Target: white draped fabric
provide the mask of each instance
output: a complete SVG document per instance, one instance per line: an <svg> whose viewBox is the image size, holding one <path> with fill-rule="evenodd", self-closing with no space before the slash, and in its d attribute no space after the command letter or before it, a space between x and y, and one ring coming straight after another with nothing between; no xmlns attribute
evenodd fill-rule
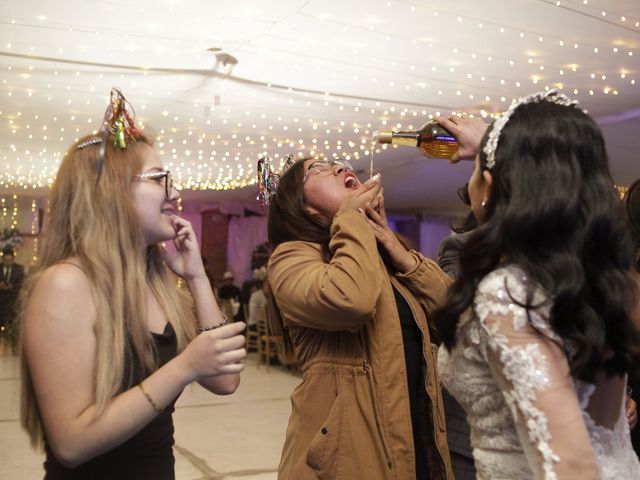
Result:
<svg viewBox="0 0 640 480"><path fill-rule="evenodd" d="M229 221L228 232L227 255L227 262L228 268L234 275L234 282L237 286L241 286L244 282L252 277L251 262L251 256L254 249L259 245L267 241L267 218L263 216L252 216L248 217L234 217Z"/></svg>

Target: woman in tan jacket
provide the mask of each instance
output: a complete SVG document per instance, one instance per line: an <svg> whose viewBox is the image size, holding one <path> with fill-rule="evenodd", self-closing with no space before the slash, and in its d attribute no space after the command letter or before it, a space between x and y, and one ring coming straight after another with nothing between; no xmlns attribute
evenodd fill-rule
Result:
<svg viewBox="0 0 640 480"><path fill-rule="evenodd" d="M274 250L267 269L272 291L272 324L283 334L303 373L303 381L292 393L292 411L279 470L279 480L327 479L372 480L452 479L441 396L431 345L436 339L427 320L430 312L444 299L449 280L436 264L415 251L406 249L387 225L379 178L360 184L349 163L308 159L296 162L281 177L269 213L269 237Z"/></svg>

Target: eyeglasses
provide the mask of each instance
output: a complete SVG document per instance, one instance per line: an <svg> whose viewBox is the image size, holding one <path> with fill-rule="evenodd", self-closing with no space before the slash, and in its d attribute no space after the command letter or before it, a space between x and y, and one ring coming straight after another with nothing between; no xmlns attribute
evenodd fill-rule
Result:
<svg viewBox="0 0 640 480"><path fill-rule="evenodd" d="M471 203L468 191L468 183L465 184L465 185L457 189L457 194L461 200L465 205L469 206L472 204Z"/></svg>
<svg viewBox="0 0 640 480"><path fill-rule="evenodd" d="M174 185L173 180L171 174L169 170L162 171L153 171L134 176L135 178L142 179L150 179L155 180L159 182L164 179L165 196L167 200L171 200L171 195Z"/></svg>
<svg viewBox="0 0 640 480"><path fill-rule="evenodd" d="M325 174L329 172L333 173L336 166L340 167L349 172L353 172L354 168L348 161L342 160L319 160L311 163L308 167L303 179L303 183L312 175Z"/></svg>

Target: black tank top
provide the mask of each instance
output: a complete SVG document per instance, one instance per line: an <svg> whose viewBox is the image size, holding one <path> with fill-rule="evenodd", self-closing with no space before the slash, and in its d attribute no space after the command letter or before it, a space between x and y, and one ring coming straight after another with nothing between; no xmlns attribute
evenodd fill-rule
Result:
<svg viewBox="0 0 640 480"><path fill-rule="evenodd" d="M70 469L60 464L50 450L49 445L45 443L46 458L44 464L45 480L113 480L140 480L144 479L163 480L175 480L173 450L174 430L172 418L176 398L164 411L130 439L106 453L87 462L76 468ZM168 323L162 334L151 333L157 350L160 367L176 356L177 349L175 332ZM125 390L139 383L145 376L138 361L129 359L126 363L125 378L132 378Z"/></svg>
<svg viewBox="0 0 640 480"><path fill-rule="evenodd" d="M423 341L422 334L415 320L409 304L399 291L392 285L401 326L403 341L411 415L414 443L416 475L416 480L425 480L429 478L427 454L420 427L420 408L421 398L425 397L424 377L422 367L424 361L423 350Z"/></svg>

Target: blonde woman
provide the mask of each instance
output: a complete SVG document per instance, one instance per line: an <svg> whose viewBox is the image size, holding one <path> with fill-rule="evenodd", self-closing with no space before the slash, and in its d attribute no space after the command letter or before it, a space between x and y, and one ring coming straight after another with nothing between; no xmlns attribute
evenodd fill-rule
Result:
<svg viewBox="0 0 640 480"><path fill-rule="evenodd" d="M61 165L51 192L48 225L39 262L25 284L21 298L22 384L22 423L35 446L44 446L46 452L45 469L47 479L174 479L172 406L184 388L194 380L215 394L230 394L237 388L244 355L243 323L225 325L204 270L194 231L189 223L175 215L173 205L178 195L151 142L134 126L121 93L114 90L102 132L79 140L67 153ZM174 240L175 253L167 253L161 242ZM187 288L177 288L179 276Z"/></svg>

